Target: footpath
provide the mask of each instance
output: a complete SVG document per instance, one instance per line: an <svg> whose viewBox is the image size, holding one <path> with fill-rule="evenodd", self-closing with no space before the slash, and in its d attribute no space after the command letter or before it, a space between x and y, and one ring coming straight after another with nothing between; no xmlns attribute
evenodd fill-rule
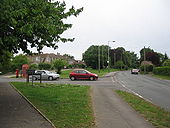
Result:
<svg viewBox="0 0 170 128"><path fill-rule="evenodd" d="M113 88L109 88L93 86L92 93L94 112L96 119L97 128L153 128L153 126L134 110L125 102L113 91L114 87L116 87L117 89L116 81L113 81ZM114 73L110 73L105 77L113 77L114 75Z"/></svg>
<svg viewBox="0 0 170 128"><path fill-rule="evenodd" d="M42 115L38 113L38 111L33 108L18 92L9 85L9 83L0 82L0 128L53 128L53 127Z"/></svg>

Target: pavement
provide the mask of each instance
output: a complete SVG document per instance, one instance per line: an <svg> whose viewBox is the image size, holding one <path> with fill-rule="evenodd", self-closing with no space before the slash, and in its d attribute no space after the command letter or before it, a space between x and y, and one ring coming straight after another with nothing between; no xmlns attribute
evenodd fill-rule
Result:
<svg viewBox="0 0 170 128"><path fill-rule="evenodd" d="M9 83L1 82L0 83L0 128L53 128L53 127L40 113L36 110L20 95Z"/></svg>

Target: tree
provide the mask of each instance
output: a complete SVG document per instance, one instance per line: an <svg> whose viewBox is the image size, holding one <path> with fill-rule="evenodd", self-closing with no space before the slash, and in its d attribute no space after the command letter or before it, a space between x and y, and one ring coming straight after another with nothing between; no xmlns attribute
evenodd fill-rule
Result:
<svg viewBox="0 0 170 128"><path fill-rule="evenodd" d="M17 69L21 70L22 68L23 63L24 64L28 64L29 62L28 58L26 58L28 57L22 54L19 55L15 56L12 60L12 66L11 66L13 71L15 71Z"/></svg>
<svg viewBox="0 0 170 128"><path fill-rule="evenodd" d="M151 61L155 66L159 66L160 64L160 57L158 53L154 52L147 52L146 55L146 59L147 61Z"/></svg>
<svg viewBox="0 0 170 128"><path fill-rule="evenodd" d="M61 74L61 69L63 69L65 65L66 67L68 64L66 60L58 59L57 59L53 61L53 66L57 71L57 73Z"/></svg>
<svg viewBox="0 0 170 128"><path fill-rule="evenodd" d="M148 47L149 48L142 48L140 51L140 64L143 60L144 62L144 52L145 50L145 55L149 52L154 52L154 50Z"/></svg>
<svg viewBox="0 0 170 128"><path fill-rule="evenodd" d="M117 67L117 61L121 61L123 62L123 66L124 65L127 67L137 67L139 66L138 61L137 53L136 55L134 52L126 51L123 47L119 47L115 49L111 49L110 51L111 65L115 67Z"/></svg>
<svg viewBox="0 0 170 128"><path fill-rule="evenodd" d="M1 54L0 61L0 71L4 73L5 73L11 70L10 66L11 68L11 59L13 56L10 52L6 51L2 51L5 52L2 56Z"/></svg>
<svg viewBox="0 0 170 128"><path fill-rule="evenodd" d="M140 54L141 55L140 62L144 61L144 49L145 51L145 59L146 61L150 61L156 66L162 65L161 64L161 53L159 53L155 52L152 48L151 50L148 46L148 48L143 49L145 48L141 49Z"/></svg>
<svg viewBox="0 0 170 128"><path fill-rule="evenodd" d="M82 13L83 8L77 9L76 9L72 6L67 12L66 10L66 6L65 2L53 2L46 0L1 0L0 3L0 54L1 56L5 55L7 51L11 53L16 53L20 50L21 50L26 53L31 53L27 46L35 47L40 53L44 46L51 47L55 49L57 46L56 42L63 42L72 41L75 39L73 38L64 38L61 36L63 32L72 27L72 24L68 24L64 23L65 19L66 19L71 16L77 16L81 11Z"/></svg>
<svg viewBox="0 0 170 128"><path fill-rule="evenodd" d="M115 68L120 69L124 68L125 65L124 65L123 61L120 60L116 62L115 67Z"/></svg>
<svg viewBox="0 0 170 128"><path fill-rule="evenodd" d="M64 54L63 57L67 59L74 59L74 56L72 56L68 54Z"/></svg>
<svg viewBox="0 0 170 128"><path fill-rule="evenodd" d="M93 68L93 69L97 69L98 67L98 62L99 60L98 57L100 53L100 64L101 68L107 67L108 64L107 63L108 57L107 59L108 51L108 46L106 45L99 46L93 45L89 47L85 52L84 54L83 52L83 59L87 66ZM100 52L99 54L99 50L100 48Z"/></svg>

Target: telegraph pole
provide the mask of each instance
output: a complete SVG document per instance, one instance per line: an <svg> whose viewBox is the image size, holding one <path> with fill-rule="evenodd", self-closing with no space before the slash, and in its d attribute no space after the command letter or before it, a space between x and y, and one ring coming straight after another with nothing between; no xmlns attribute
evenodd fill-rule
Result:
<svg viewBox="0 0 170 128"><path fill-rule="evenodd" d="M145 63L146 59L146 55L145 46L144 47L144 74L146 74L146 67Z"/></svg>
<svg viewBox="0 0 170 128"><path fill-rule="evenodd" d="M98 70L100 74L100 46L98 46Z"/></svg>

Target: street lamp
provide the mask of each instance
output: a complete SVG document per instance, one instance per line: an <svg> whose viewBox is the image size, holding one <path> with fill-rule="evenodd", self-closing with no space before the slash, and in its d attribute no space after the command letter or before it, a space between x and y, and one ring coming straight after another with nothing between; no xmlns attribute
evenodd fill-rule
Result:
<svg viewBox="0 0 170 128"><path fill-rule="evenodd" d="M116 42L114 41L108 41L108 62L107 60L108 66L108 73L109 71L109 42Z"/></svg>

